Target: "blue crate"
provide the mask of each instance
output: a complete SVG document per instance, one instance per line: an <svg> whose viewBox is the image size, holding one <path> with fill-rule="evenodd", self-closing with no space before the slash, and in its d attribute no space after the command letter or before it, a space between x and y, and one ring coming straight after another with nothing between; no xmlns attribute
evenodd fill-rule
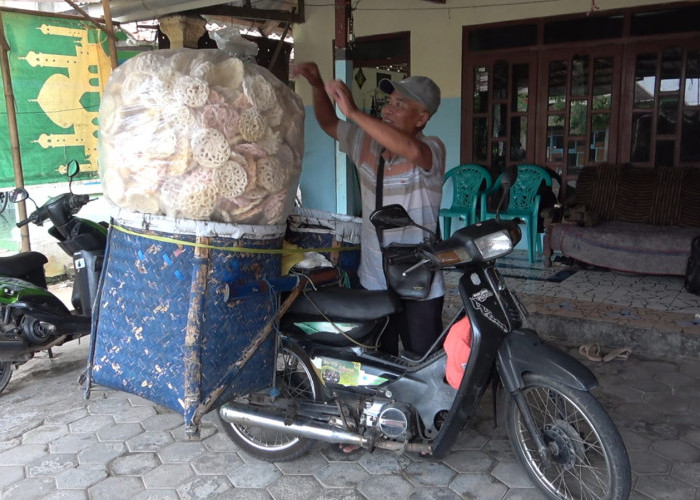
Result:
<svg viewBox="0 0 700 500"><path fill-rule="evenodd" d="M280 277L281 254L275 252L282 248L285 226L252 226L194 221L122 212L112 220L99 298L99 309L93 320L92 353L88 365L91 382L137 395L184 414L188 437L198 437L199 418L217 404L232 397L271 386L274 377L275 337L272 333L255 349L251 349L264 326L274 318L280 298L274 293L253 293L226 303L224 293L225 283L238 285ZM230 251L234 247L244 251Z"/></svg>

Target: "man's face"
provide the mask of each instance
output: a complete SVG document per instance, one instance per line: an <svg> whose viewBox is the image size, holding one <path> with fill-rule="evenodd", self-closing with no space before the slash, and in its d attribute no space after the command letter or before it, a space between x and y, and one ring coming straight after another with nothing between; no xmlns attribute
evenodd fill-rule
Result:
<svg viewBox="0 0 700 500"><path fill-rule="evenodd" d="M422 105L417 102L412 100L395 90L381 109L381 116L384 122L388 123L398 129L411 134L414 134L421 129L429 119L429 115Z"/></svg>

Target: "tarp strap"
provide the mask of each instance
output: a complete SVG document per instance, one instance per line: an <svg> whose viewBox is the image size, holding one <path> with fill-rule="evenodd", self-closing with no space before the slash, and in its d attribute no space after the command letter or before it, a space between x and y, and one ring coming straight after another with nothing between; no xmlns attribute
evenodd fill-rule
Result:
<svg viewBox="0 0 700 500"><path fill-rule="evenodd" d="M270 254L287 255L310 252L331 252L360 250L360 246L336 247L310 248L267 249L260 249L244 247L228 246L219 246L186 241L168 237L140 233L112 223L110 227L131 235L137 236L161 242L203 248L240 253L263 254Z"/></svg>

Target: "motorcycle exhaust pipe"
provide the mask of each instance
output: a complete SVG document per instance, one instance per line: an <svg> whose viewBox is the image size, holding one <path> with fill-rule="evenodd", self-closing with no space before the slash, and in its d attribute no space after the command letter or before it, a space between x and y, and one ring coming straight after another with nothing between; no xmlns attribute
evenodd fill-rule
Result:
<svg viewBox="0 0 700 500"><path fill-rule="evenodd" d="M336 428L332 426L309 421L303 421L297 418L290 423L286 422L284 417L268 414L257 408L230 402L221 406L219 413L222 419L227 422L242 425L256 427L288 433L297 436L330 443L352 444L366 447L370 442L361 435Z"/></svg>
<svg viewBox="0 0 700 500"><path fill-rule="evenodd" d="M353 444L366 448L370 448L370 440L357 433L342 430L332 426L295 418L291 423L287 423L284 417L267 413L261 409L232 402L220 406L219 413L224 421L236 424L256 427L288 433L296 436L329 443ZM382 439L378 439L372 443L373 447L400 452L405 451L432 454L432 449L430 443L406 443Z"/></svg>

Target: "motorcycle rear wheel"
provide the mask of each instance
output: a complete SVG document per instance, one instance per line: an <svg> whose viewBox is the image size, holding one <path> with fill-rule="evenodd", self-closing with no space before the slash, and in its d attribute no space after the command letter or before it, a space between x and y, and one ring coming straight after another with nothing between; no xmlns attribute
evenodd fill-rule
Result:
<svg viewBox="0 0 700 500"><path fill-rule="evenodd" d="M314 444L314 440L298 437L277 431L264 429L227 422L218 416L227 434L244 452L262 460L272 462L293 460L307 453ZM280 393L278 397L293 400L300 400L315 401L319 399L321 391L321 386L307 357L298 347L282 342L277 357L276 386ZM235 400L248 403L249 395Z"/></svg>
<svg viewBox="0 0 700 500"><path fill-rule="evenodd" d="M629 460L623 441L615 425L599 402L588 392L580 391L535 374L525 375L526 385L522 392L537 428L547 447L548 467L542 460L526 427L519 409L512 396L506 399L506 428L511 444L533 482L552 499L567 499L590 498L617 500L627 499L631 488L631 474Z"/></svg>
<svg viewBox="0 0 700 500"><path fill-rule="evenodd" d="M0 393L5 389L11 379L13 368L12 362L8 361L0 362Z"/></svg>

